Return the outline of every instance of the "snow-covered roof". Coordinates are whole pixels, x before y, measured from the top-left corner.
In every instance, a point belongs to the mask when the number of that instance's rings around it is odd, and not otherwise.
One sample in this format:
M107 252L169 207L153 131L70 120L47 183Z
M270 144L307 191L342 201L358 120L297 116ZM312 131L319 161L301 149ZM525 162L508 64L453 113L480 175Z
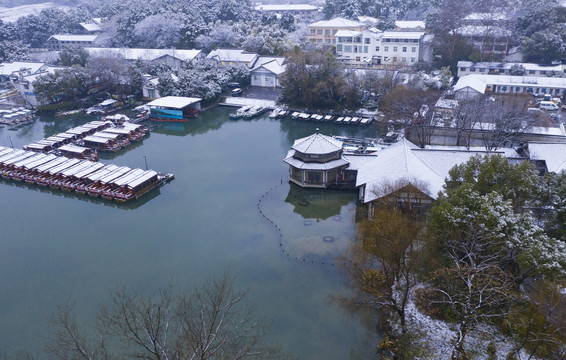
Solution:
M352 170L356 171L367 163L374 159L377 155L379 153L375 152L377 153L367 154L344 154L343 157L349 164L347 170Z
M316 27L337 28L345 28L360 27L364 27L364 24L354 21L338 17L330 20L319 21L314 23L310 23L309 27Z
M259 57L254 68L253 67L252 72L257 70L263 68L277 75L278 75L284 72L286 67L287 66L283 65L285 58L273 57Z
M460 78L454 87L454 91L458 91L466 88L470 88L484 95L486 87L486 83L482 79L475 75L467 75Z
M59 70L68 69L68 67L64 67L46 66L40 71L30 75L24 76L23 79L28 82L31 83L37 79L39 77L47 74L51 74L55 73L55 71Z
M82 22L78 23L87 31L92 32L100 31L102 30L101 23L101 18L94 18L87 22Z
M318 11L318 7L308 4L274 4L270 5L259 5L255 6L255 10L260 11Z
M308 170L326 170L333 169L344 166L348 165L348 161L341 157L341 158L330 161L324 163L306 162L299 159L294 158L295 150L290 150L284 160L284 162L296 168Z
M335 37L356 37L362 35L362 32L358 31L348 30L340 30L336 32Z
M396 27L400 29L419 29L421 30L425 29L426 25L424 21L418 21L420 20L415 21L397 20L395 22Z
M401 181L418 186L425 185L419 189L435 200L442 190L446 178L450 169L456 165L467 162L470 158L478 154L483 155L489 153L483 149L473 149L467 150L453 147L421 149L406 139L402 139L396 143L378 153L376 158L364 165L358 170L356 186L366 185L363 202L367 203L387 194L379 194L377 190L383 189L383 185L392 185ZM506 156L506 152L496 152ZM513 150L512 154L517 154Z
M513 32L511 30L501 27L497 26L477 25L466 25L462 26L455 30L456 33L461 35L470 37L477 36L482 36L486 35L502 37L508 37L513 35Z
M42 62L14 62L10 63L4 62L6 63L0 63L0 75L8 76L15 72L18 72L24 69L25 73L34 74L46 65Z
M210 52L206 57L210 59L215 59L219 61L243 62L251 63L259 56L255 53L247 52L241 49L217 49Z
M467 78L467 81L481 82L487 85L516 86L541 87L566 88L566 78L551 77L531 76L494 75L490 75L470 74L460 78L454 89L456 92L456 88L462 79Z
M364 23L368 23L375 24L379 22L379 19L375 18L376 17L366 16L358 16L358 21Z
M194 104L199 102L203 100L200 98L190 97L169 96L165 97L159 98L148 103L146 105L150 107L164 107L168 108L181 109L193 104Z
M424 36L425 33L421 31L384 31L382 36L383 38L387 38L396 39L396 38L403 39L419 39Z
M137 60L152 61L167 55L183 61L190 61L196 58L200 54L202 53L202 50L188 49L190 50L166 49L156 49L134 48L102 48L86 47L85 49L92 57L116 56L116 55L127 60Z
M58 41L65 41L86 42L94 42L98 36L99 35L64 35L58 34L56 35L52 35L48 40L52 39L52 38Z
M458 61L457 66L459 68L473 68L478 69L482 68L490 70L510 70L513 66L518 65L523 66L526 71L534 70L537 71L551 71L562 72L562 65L542 65L531 63L520 63L498 62L480 62L462 61Z
M308 154L327 154L332 153L338 151L342 149L342 142L330 136L323 135L316 131L316 133L304 138L296 139L292 147L295 150L301 153Z
M549 172L553 172L557 173L566 170L566 144L543 143L529 142L528 146L530 158L532 160L546 160L547 169Z

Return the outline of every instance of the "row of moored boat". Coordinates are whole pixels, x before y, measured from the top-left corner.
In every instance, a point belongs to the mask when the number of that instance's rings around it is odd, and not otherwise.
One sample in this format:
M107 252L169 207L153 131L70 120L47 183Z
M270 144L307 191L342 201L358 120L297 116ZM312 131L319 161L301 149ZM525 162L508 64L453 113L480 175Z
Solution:
M361 125L363 126L371 124L374 120L373 118L353 116L342 116L331 114L310 113L304 112L291 112L287 110L281 109L275 109L270 115L270 117L275 118L285 118L290 115L292 119L303 121L321 122L332 123L350 125Z
M28 123L34 121L36 117L35 111L27 109L23 107L17 107L19 108L5 109L0 109L0 124L11 126L19 125Z
M3 147L0 146L0 170L2 178L57 189L76 192L82 194L125 202L135 199L163 183L173 178L173 174L161 174L153 170L133 169L127 167L55 155Z
M43 153L49 153L53 152L59 155L95 161L98 159L97 151L117 151L133 142L140 141L149 131L145 126L126 122L116 125L110 121L93 121L27 145L23 149Z

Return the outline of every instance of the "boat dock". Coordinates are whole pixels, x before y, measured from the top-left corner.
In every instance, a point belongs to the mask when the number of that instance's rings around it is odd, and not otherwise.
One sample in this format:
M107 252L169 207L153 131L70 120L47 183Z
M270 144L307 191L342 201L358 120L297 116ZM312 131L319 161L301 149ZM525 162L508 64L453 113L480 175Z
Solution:
M174 178L173 174L160 173L153 170L133 169L110 164L104 164L99 162L79 159L27 150L14 149L0 146L0 171L3 179L18 182L24 181L29 184L83 194L124 203L138 198L155 188L160 187Z

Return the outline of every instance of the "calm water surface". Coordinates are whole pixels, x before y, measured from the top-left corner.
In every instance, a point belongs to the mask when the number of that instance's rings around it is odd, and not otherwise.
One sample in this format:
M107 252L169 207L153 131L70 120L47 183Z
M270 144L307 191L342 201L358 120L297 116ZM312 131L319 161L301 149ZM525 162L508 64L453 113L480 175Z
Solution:
M172 279L185 288L226 271L237 275L237 285L251 290L249 298L262 313L273 319L271 340L282 345L286 352L303 359L366 359L372 356L377 334L374 327L362 318L350 315L329 300L329 296L350 293L347 282L333 264L354 237L355 192L305 190L287 183L288 168L282 161L294 140L312 134L318 126L323 134L378 136L379 128L338 127L326 124L301 123L290 120L271 120L266 117L250 121L230 121L227 116L231 109L219 107L206 112L188 125L172 124L154 130L149 138L115 154L101 156L101 162L143 168L145 155L150 168L176 174L173 182L129 204L120 206L112 202L0 181L0 199L3 209L0 223L0 351L14 355L37 354L42 350L48 326L46 319L65 301L73 301L81 322L92 324L96 310L108 300L109 291L124 283L149 294ZM0 129L0 145L10 146L9 136L16 148L93 119L83 118L43 120L16 130Z

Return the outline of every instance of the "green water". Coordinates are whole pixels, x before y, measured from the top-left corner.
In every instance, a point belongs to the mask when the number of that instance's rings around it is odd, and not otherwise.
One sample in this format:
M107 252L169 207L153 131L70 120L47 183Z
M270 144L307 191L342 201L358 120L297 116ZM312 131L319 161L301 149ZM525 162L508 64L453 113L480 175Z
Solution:
M291 120L271 120L266 117L250 121L230 121L227 115L232 109L219 107L208 111L189 124L170 124L154 130L148 139L115 154L101 156L101 162L144 168L144 155L150 168L175 174L175 181L133 202L125 205L4 181L0 181L0 201L3 209L0 224L0 354L40 354L48 329L47 318L65 301L73 301L81 322L92 324L96 310L108 300L109 291L124 283L148 294L171 280L186 288L223 272L236 274L238 286L250 289L249 300L256 304L259 312L273 319L270 340L280 344L286 352L303 359L371 359L378 334L371 322L357 315L352 316L328 299L332 295L349 294L347 279L337 268L336 257L343 254L354 235L356 192L303 190L287 183L288 168L282 161L294 140L312 134L318 126L323 134L378 136L378 128L341 127L325 124L301 123ZM16 130L0 128L0 145L9 146L11 140L16 148L93 119L84 118L45 119Z

